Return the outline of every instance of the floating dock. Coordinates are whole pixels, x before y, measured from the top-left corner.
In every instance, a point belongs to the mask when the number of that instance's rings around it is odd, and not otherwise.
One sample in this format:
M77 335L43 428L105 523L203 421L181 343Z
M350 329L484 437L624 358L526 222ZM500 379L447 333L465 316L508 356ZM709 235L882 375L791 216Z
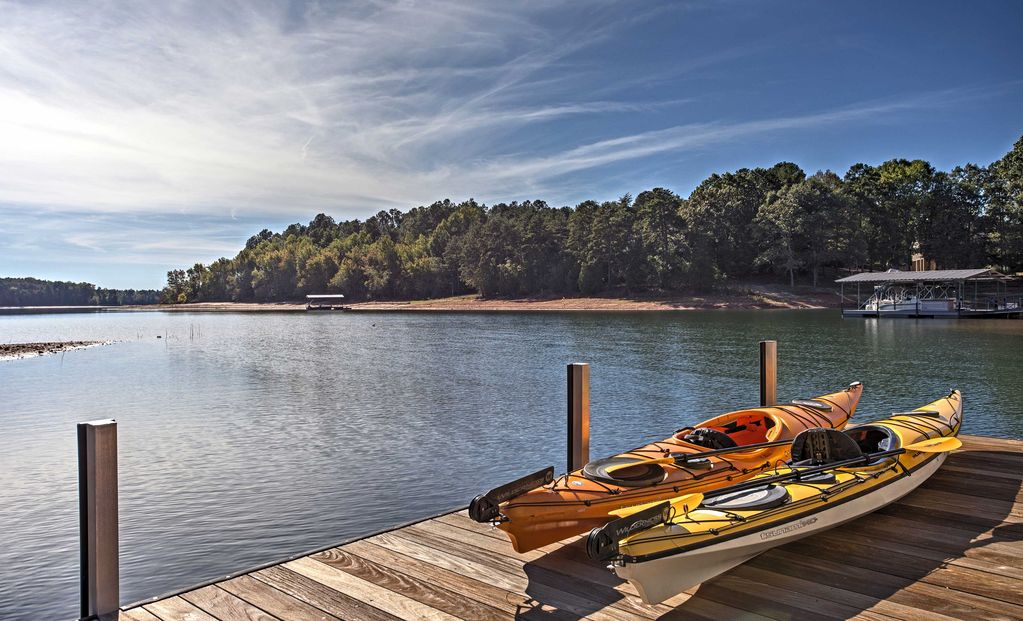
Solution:
M770 620L865 619L874 620L1023 619L1023 441L961 435L964 444L925 485L898 502L847 525L768 552L704 584L656 606L644 605L629 584L587 557L579 537L521 555L514 553L503 532L470 520L463 509L172 595L130 606L118 613L122 621L153 621L473 619L588 619L614 621L642 619Z

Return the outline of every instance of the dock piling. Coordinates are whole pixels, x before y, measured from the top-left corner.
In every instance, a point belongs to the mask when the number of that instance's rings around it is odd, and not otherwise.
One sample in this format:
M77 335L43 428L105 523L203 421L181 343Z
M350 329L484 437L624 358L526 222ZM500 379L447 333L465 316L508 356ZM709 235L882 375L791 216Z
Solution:
M77 424L79 479L81 602L81 618L96 617L116 612L119 606L117 463L117 429L115 420L98 420Z
M777 404L777 341L771 340L760 341L760 404L762 407L767 406L772 406Z
M567 365L568 427L567 471L571 472L585 465L589 460L589 422L590 414L589 391L589 363L572 363Z

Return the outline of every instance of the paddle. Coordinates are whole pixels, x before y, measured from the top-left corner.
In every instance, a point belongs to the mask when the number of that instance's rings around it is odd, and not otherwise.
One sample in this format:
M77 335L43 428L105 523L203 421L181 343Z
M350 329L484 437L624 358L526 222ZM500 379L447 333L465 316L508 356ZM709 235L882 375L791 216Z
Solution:
M962 442L956 437L943 437L926 440L906 446L901 449L896 449L897 451L908 452L924 452L931 453L948 452L956 450L962 446Z
M799 480L803 477L855 465L868 465L874 460L910 452L937 453L954 451L963 445L956 437L943 437L925 440L897 449L870 454L819 466L794 470L788 473L759 478L699 494L687 495L672 501L653 502L635 507L627 507L616 511L624 515L602 527L594 528L587 538L587 552L590 558L600 561L607 560L618 555L618 542L635 533L668 521L671 517L670 509L678 504L685 505L694 504L689 496L700 497L699 501L785 481Z
M692 459L697 459L731 453L790 444L791 440L775 441L727 448L693 453L674 453L662 458L647 460L640 460L609 466L606 470L607 474L635 466L649 464L683 464Z
M826 472L848 466L867 465L878 459L898 455L909 452L940 453L953 451L961 447L963 443L956 437L942 437L925 440L896 449L875 453L869 453L856 457L827 464L794 470L788 473L756 478L748 481L710 491L704 494L706 498L712 498L747 489L752 489L766 485L791 480L798 480L805 476Z

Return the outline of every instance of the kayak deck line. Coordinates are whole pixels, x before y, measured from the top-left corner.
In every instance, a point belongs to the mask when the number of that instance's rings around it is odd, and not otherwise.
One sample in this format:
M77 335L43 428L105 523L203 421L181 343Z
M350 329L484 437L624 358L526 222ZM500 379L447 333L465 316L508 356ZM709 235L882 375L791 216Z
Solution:
M912 493L862 519L773 549L695 588L655 605L643 604L635 588L586 556L584 536L554 543L524 554L515 553L504 532L470 519L464 509L345 543L327 549L123 608L116 618L125 621L264 619L496 619L531 618L616 620L670 618L702 619L855 618L1023 618L1023 441L960 435L964 447L948 455L944 466Z

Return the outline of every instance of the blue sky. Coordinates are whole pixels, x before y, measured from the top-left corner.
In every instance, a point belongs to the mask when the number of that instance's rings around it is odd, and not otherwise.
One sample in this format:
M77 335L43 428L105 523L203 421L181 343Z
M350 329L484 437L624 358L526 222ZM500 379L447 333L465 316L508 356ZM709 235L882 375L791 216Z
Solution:
M337 219L364 218L386 207L404 209L446 198L498 202L540 198L555 206L611 198L662 185L686 196L708 174L792 160L810 172L899 157L927 159L940 168L998 160L1023 133L1023 2L679 2L420 2L276 3L242 2L150 3L0 2L0 243L0 274L89 281L108 287L159 288L167 270L234 254L251 234L328 213Z

